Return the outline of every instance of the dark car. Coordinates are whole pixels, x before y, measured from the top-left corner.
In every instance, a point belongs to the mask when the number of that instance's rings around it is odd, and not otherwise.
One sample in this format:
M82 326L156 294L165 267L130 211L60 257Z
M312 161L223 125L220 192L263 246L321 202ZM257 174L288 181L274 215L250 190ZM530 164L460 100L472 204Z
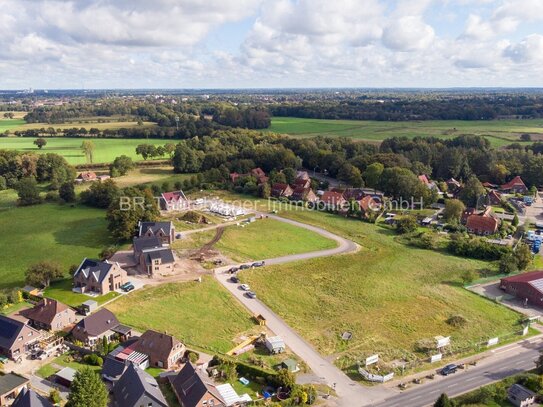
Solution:
M232 274L238 271L240 269L237 267L233 267L231 268L227 271L231 274Z
M123 285L121 287L122 291L129 292L135 289L135 286L131 283L127 283Z
M450 364L448 365L447 365L443 368L442 368L440 373L444 376L446 376L450 374L456 373L458 366L455 364Z
M259 261L261 262L256 262L251 265L251 267L261 267L265 265L265 262L263 261Z
M234 283L239 283L239 281L238 277L234 276L233 275L230 279L231 282Z
M241 265L239 268L240 270L244 270L249 269L252 267L249 265L243 264L245 265Z
M256 297L256 293L252 291L248 291L247 293L246 291L246 296L252 299L255 299Z

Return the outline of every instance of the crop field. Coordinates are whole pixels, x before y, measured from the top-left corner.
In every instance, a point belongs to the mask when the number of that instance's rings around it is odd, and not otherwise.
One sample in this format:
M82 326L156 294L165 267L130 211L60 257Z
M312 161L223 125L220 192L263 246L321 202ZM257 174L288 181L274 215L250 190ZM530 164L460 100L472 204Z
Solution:
M533 140L543 140L543 119L529 120L462 121L420 121L398 122L312 119L285 117L273 117L271 126L268 131L281 134L288 134L292 136L301 138L321 136L341 136L368 142L380 142L387 138L401 136L412 138L418 136L432 136L447 139L462 135L482 135L489 139L493 147L499 147L520 141L520 135L526 133L531 134Z
M13 208L0 212L0 229L4 232L0 238L0 247L2 251L0 266L0 288L19 286L24 286L24 272L30 265L43 260L48 260L57 262L64 268L67 276L69 267L74 264L79 264L84 257L96 257L103 248L111 243L106 226L105 211L83 206L72 207L67 205L47 204L29 207Z
M385 361L416 356L415 345L420 340L431 340L436 335L451 336L452 348L463 349L490 337L512 334L518 330L519 315L500 305L471 293L462 288L460 277L465 270L479 270L491 267L488 263L455 257L439 252L412 248L397 242L392 231L373 225L329 214L310 211L284 211L281 215L310 224L318 225L359 243L363 248L357 253L244 271L240 274L242 281L250 284L260 298L305 338L315 345L322 354L337 357L339 366L347 370L352 369L354 361L378 352ZM465 326L456 328L446 322L452 315L461 315L467 320ZM353 336L347 343L339 337L346 331L352 332Z
M336 242L311 231L271 219L262 219L243 226L227 226L221 238L214 246L214 248L235 261L240 262L252 260L258 260L327 249L336 247ZM213 239L216 230L210 230L190 235L174 244L174 248L185 248L196 249Z
M173 335L185 343L214 352L226 352L235 346L233 341L238 335L252 331L258 331L249 314L245 310L218 282L211 277L205 277L201 282L171 283L153 287L147 287L129 294L115 301L107 306L119 319L122 323L127 324L142 332L148 329L152 329Z
M86 163L86 158L80 147L83 140L89 139L55 137L47 138L47 145L40 150L33 143L35 138L0 137L0 149L11 149L23 152L46 153L55 153L64 156L69 163L74 165ZM135 150L137 145L145 143L146 144L163 145L167 143L167 140L159 139L110 139L96 138L92 140L95 146L93 163L107 163L111 162L117 157L124 154L135 160L141 160L142 158L136 154Z

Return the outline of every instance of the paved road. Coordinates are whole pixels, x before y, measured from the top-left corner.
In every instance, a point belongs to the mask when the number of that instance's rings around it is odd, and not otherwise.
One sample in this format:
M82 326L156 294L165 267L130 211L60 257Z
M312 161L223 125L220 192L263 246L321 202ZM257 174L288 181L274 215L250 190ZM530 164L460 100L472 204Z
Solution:
M539 337L497 349L487 358L480 361L476 367L469 367L466 371L460 370L453 375L446 377L438 376L433 380L421 385L413 385L414 387L403 392L395 389L389 389L396 394L376 404L372 404L372 407L423 407L432 405L442 393L446 393L450 396L456 396L467 392L479 387L502 379L509 376L534 368L534 363L543 347L543 340Z
M353 381L334 365L325 359L291 328L275 313L259 300L246 297L238 285L229 281L229 275L224 273L230 266L216 269L216 278L247 308L254 314L261 314L266 318L268 327L277 335L281 336L289 348L305 362L313 372L322 382L331 386L335 385L336 391L340 397L339 405L344 406L362 405L361 401L370 402L369 393L361 388L359 384ZM286 256L270 259L264 259L267 265L280 264L296 261L341 254L345 254L357 251L359 247L356 243L334 234L324 229L274 215L266 214L270 218L312 231L337 242L337 247L332 249ZM384 389L376 389L370 393L381 393Z

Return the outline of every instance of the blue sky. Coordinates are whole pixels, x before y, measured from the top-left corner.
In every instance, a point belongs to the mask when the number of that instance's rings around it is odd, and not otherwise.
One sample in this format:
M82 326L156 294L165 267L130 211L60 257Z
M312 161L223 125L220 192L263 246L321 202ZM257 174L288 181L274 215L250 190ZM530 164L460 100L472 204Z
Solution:
M137 88L324 87L436 87L489 86L496 87L543 87L543 0L187 0L0 0L0 89L37 88Z

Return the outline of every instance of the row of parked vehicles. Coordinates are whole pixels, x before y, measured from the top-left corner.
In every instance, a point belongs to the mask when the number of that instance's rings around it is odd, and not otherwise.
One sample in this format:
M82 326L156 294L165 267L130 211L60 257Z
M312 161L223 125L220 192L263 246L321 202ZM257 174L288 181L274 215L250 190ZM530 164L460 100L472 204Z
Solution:
M261 267L265 266L265 261L258 261L260 262L255 262L251 264L244 264L238 267L233 267L228 270L229 274L234 274L240 270L244 270L252 268ZM249 285L245 284L242 284L238 287L245 292L245 294L248 298L255 299L257 296L255 292L251 290ZM230 279L231 282L236 284L240 282L239 278L235 275L231 275Z

